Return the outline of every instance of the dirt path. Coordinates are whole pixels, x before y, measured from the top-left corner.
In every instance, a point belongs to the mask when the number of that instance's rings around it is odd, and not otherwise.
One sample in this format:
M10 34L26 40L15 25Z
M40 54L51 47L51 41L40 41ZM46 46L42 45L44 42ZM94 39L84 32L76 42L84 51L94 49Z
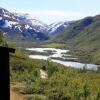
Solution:
M10 94L10 100L25 100L24 96L21 94L20 94L13 90L15 88L25 87L24 86L24 85L20 83L15 83L17 84L11 85Z
M23 96L23 95L17 93L11 90L10 93L10 100L25 100Z

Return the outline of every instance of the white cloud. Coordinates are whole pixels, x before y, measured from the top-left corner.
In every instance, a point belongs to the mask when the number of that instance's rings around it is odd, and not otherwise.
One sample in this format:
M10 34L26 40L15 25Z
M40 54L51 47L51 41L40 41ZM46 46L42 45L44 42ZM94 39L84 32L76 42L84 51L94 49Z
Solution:
M70 12L60 11L53 11L47 10L49 11L36 11L28 12L37 16L82 16L84 14L77 12L72 12L68 11Z
M71 16L75 17L79 16L78 17L86 15L80 12L70 11L60 11L56 10L58 11L54 10L33 10L35 11L31 10L26 10L28 11L24 10L26 11L22 10L15 10L18 12L24 13L28 13L32 15L39 16L56 16L61 17L59 16L68 17L66 16L70 17L69 16L73 17Z
M54 10L20 10L16 9L15 11L14 9L14 12L23 13L27 13L31 15L32 17L37 18L42 21L48 24L52 23L53 22L58 21L69 20L69 21L73 20L77 20L85 17L86 16L88 15L86 13L71 11L60 11L56 10L58 11Z

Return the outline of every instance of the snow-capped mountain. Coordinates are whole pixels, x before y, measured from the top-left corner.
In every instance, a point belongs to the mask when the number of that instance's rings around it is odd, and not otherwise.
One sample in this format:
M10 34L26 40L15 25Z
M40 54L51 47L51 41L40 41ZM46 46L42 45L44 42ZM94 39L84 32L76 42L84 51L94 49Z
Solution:
M64 32L65 28L67 28L69 26L70 22L66 21L62 21L60 22L55 22L49 25L49 34L52 35L57 35L63 32Z
M33 17L33 18L31 17L27 14L22 14L12 13L2 8L0 8L0 29L1 29L5 32L7 37L12 38L16 37L15 36L17 37L26 40L24 39L31 40L35 40L33 39L38 40L44 40L48 39L47 32L47 30L48 26L40 21L39 21Z
M28 14L18 13L13 13L17 19L18 19L22 22L25 22L23 23L30 25L25 27L28 28L30 26L36 31L40 32L47 33L48 25L47 25L44 23L36 19L35 17Z
M56 35L61 33L64 32L65 28L69 26L70 22L65 21L61 22L56 22L49 25L46 24L40 21L36 18L35 17L28 14L20 13L13 12L9 12L8 10L1 8L0 9L0 29L4 31L5 34L4 35L9 39L15 39L15 37L18 41L18 39L25 40L46 40L48 39L50 35Z

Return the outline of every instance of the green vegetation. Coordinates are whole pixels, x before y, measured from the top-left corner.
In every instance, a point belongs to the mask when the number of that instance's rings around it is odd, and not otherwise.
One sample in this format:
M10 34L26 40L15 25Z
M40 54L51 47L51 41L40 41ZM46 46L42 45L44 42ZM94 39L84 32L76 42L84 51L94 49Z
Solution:
M3 41L3 35L1 31L0 32L0 43L4 42Z
M79 57L81 60L82 61L86 62L88 61L90 63L100 64L100 15L98 15L94 17L88 17L78 21L76 21L72 23L71 24L65 31L65 32L61 34L54 39L54 41L59 42L65 42L66 44L66 48L69 47L74 55Z
M66 45L62 43L61 43L49 43L41 46L44 47L49 48L62 47Z
M27 55L28 53L21 49L16 48L16 53L10 55L10 81L13 86L12 82L13 83L24 83L24 87L15 87L14 90L24 95L26 95L27 100L100 100L100 66L99 66L97 71L87 70L84 67L83 71L82 69L67 68L62 65L50 62L50 58L46 61L40 60L33 60L29 59ZM85 19L76 22L65 32L65 36L63 33L61 38L58 38L61 43L63 39L66 44L54 43L47 44L44 46L51 47L62 47L69 48L74 56L76 56L80 57L80 61L89 62L100 64L100 43L99 45L100 37L100 32L99 25L100 21L96 21L99 19L99 15L94 18L85 18L90 20L92 20L92 24L88 25L84 24ZM48 77L44 79L40 77L40 71L41 69L48 73ZM0 44L6 44L3 37L2 32L0 34ZM4 45L12 47L11 43L10 45Z
M3 36L3 33L0 29L0 46L7 46L7 44Z
M12 83L24 83L24 86L22 87L15 87L14 90L24 95L26 95L26 100L100 100L100 66L97 71L87 70L84 68L83 70L81 69L67 68L62 65L50 62L50 59L46 60L48 61L38 60L32 60L27 57L27 55L28 53L23 50L16 48L16 53L9 56L11 57L10 64L10 80L12 85L14 85ZM75 55L78 54L78 56L84 58L82 61L86 58L87 62L90 62L90 58L91 58L91 62L96 61L94 62L99 63L99 55L100 57L99 50L100 50L99 47L98 38L100 37L96 37L97 39L93 42L91 41L92 44L89 44L89 41L92 39L88 40L86 38L87 43L83 40L79 42L79 40L74 40L73 38L73 43L68 41L66 44L70 43L70 47L69 45L66 45L66 47L72 48L72 53ZM44 79L40 77L40 71L41 69L48 73L48 77ZM0 44L5 43L2 35L0 33ZM54 43L53 46L58 45ZM11 43L9 46L12 47ZM74 50L75 52L74 54L73 52ZM50 43L49 46L51 45ZM75 45L74 47L72 46ZM93 56L94 58L91 57ZM93 47L94 45L94 49ZM94 53L94 57L93 55ZM28 94L28 98L27 96Z
M16 83L18 82L23 83L23 82L25 83L25 87L21 88L20 87L16 89L16 90L22 94L27 95L31 95L27 97L27 100L99 100L100 98L100 71L92 71L79 69L69 68L65 68L63 65L57 64L50 62L50 59L46 60L48 61L38 60L32 60L28 58L27 57L25 52L21 52L23 51L17 49L15 54L13 55L11 55L11 59L10 64L11 64L10 71L10 75L11 83ZM43 79L40 77L40 69L47 71L48 77L49 78Z

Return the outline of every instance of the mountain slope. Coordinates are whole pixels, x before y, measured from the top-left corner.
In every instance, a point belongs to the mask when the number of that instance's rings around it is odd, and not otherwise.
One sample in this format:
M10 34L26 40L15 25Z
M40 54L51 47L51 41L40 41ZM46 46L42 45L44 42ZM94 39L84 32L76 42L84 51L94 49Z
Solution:
M100 62L99 63L100 59L100 15L98 15L94 17L87 17L81 20L76 21L72 23L71 24L71 25L66 28L65 32L61 34L54 39L56 41L60 41L60 42L62 41L68 43L66 44L70 44L71 47L75 49L73 50L78 50L77 54L79 55L80 51L84 57L85 56L86 56L86 60L88 60L87 58L91 57L90 58L90 60L89 61L99 64Z
M71 22L67 21L62 21L60 22L55 22L49 25L49 31L48 29L49 33L50 36L55 36L63 32L64 32L65 28L68 27Z
M50 38L48 37L53 37L64 32L65 28L67 28L70 24L72 22L66 21L55 22L49 25L46 24L40 21L33 16L30 16L32 15L22 13L10 12L7 10L3 8L0 8L0 29L4 31L5 32L5 36L10 40L17 40L15 41L22 40L26 40L30 41L37 40L47 40Z
M59 41L70 42L72 43L72 41L74 45L75 44L79 45L83 43L85 44L85 43L87 44L89 42L92 44L96 42L96 44L100 42L100 15L93 17L87 17L81 20L77 21L74 22L70 24L71 25L67 27L64 33L61 34L56 37L55 40Z
M36 19L33 18L33 19L27 14L22 14L12 13L6 10L7 9L0 8L0 29L4 31L7 38L11 39L10 40L14 39L15 41L15 39L18 40L32 40L30 41L35 40L47 40L48 38L47 33L46 35L47 31L47 27L46 24L45 24L41 22Z

